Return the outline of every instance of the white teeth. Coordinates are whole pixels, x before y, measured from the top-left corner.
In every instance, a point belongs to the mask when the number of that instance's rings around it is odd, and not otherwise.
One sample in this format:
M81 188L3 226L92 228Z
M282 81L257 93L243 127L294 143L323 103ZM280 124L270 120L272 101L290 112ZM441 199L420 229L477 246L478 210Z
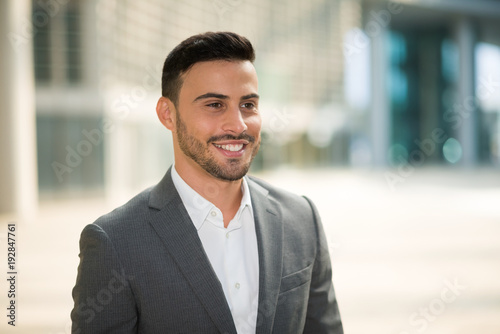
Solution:
M227 151L235 152L239 151L243 148L243 144L233 145L232 144L228 145L220 145L214 144L216 147L221 148Z

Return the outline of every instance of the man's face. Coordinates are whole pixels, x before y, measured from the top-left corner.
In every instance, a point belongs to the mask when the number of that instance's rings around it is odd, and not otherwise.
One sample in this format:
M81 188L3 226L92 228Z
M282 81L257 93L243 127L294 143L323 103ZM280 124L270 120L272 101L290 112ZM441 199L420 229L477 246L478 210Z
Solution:
M197 169L202 169L218 179L229 181L239 180L246 174L254 157L257 153L260 145L261 118L258 109L258 79L254 68L250 61L210 61L195 64L188 72L183 75L183 83L179 96L175 118L175 136L182 153L181 157L188 163Z

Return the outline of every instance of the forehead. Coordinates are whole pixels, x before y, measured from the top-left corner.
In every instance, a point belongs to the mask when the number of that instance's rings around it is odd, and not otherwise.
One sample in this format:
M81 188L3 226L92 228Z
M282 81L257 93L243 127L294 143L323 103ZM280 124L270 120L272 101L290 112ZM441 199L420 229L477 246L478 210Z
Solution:
M255 90L251 93L256 93L258 83L257 76L254 66L250 61L232 61L219 60L215 61L200 62L193 65L187 72L182 75L183 83L181 90L181 94L192 90L199 92L205 90L216 91L220 89L225 90L234 90L238 89Z

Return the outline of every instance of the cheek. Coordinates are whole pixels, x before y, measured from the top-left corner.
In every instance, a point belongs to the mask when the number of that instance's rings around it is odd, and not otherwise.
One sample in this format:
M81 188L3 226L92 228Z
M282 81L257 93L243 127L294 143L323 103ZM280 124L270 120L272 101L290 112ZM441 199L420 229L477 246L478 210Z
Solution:
M252 134L256 135L260 132L262 124L262 120L260 116L261 115L256 115L249 118L246 123L248 128L248 132L252 133Z
M218 122L216 122L212 120L202 119L200 118L194 122L192 131L191 132L196 138L204 142L205 142L210 138L220 132L220 130L218 126Z

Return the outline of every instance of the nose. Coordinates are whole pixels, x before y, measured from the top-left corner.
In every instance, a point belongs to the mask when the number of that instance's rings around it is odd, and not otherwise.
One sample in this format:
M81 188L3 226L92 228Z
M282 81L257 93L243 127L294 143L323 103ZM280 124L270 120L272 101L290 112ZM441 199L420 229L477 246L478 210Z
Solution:
M228 110L226 112L224 116L222 128L225 132L234 133L232 134L238 135L242 133L248 129L248 127L243 117L239 106L235 106Z

